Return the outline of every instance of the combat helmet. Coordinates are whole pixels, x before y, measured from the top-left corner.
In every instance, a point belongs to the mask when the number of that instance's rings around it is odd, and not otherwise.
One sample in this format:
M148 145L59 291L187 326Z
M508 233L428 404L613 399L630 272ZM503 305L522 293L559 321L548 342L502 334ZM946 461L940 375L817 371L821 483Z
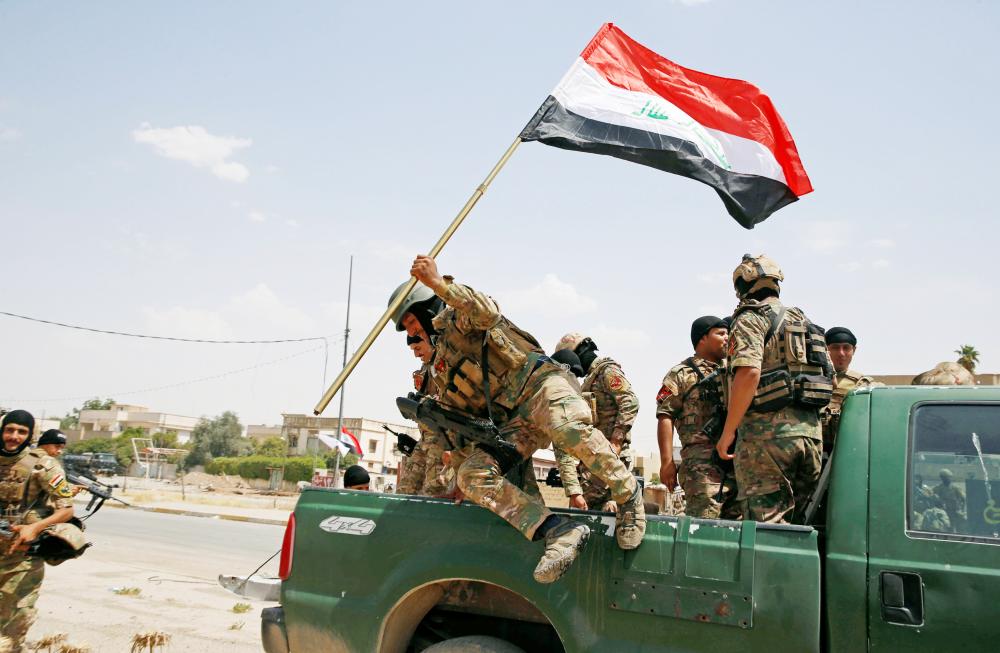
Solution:
M776 292L780 292L780 282L784 280L783 274L780 268L774 260L763 254L756 256L745 254L739 266L733 272L733 283L738 297L743 298L764 288L771 288Z
M568 350L573 351L588 337L583 334L576 332L571 332L564 335L559 341L555 347L554 351Z
M407 313L413 313L418 319L426 332L431 335L430 320L439 311L443 304L430 288L421 283L417 282L413 289L408 293L403 301L390 317L395 325L396 331L404 331L402 317ZM405 289L409 282L405 282L394 290L389 299L388 305L392 304L395 300Z

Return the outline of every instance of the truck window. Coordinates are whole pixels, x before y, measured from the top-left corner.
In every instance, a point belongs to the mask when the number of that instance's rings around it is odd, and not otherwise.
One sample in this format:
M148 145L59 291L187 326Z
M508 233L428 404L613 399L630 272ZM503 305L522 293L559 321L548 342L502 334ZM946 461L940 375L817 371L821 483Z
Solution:
M944 404L926 403L916 407L911 420L909 450L909 488L907 502L907 529L917 536L927 534L941 538L1000 542L1000 404Z

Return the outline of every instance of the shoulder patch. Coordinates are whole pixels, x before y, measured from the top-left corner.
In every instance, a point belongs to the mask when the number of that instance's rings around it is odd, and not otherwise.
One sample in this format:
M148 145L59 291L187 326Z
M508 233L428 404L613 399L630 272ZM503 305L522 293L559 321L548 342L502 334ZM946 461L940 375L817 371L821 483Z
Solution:
M629 383L622 374L616 371L612 371L608 376L607 382L609 389L616 391L628 389Z
M662 401L673 394L673 393L669 388L664 385L656 395L656 400L658 403Z
M49 480L48 484L52 491L52 493L61 498L72 498L73 494L70 485L61 473L57 473L53 478Z

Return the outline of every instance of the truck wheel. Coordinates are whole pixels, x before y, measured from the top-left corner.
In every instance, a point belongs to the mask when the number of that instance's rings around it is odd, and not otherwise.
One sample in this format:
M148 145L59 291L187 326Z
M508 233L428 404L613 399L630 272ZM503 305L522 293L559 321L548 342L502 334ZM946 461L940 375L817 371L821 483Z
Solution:
M438 643L424 649L422 653L525 653L523 649L508 642L494 637L473 635L449 639Z

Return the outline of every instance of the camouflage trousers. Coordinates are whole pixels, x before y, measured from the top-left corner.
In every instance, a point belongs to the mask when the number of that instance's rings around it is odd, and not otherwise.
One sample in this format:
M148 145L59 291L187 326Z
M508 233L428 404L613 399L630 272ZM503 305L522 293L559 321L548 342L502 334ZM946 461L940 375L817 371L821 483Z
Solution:
M526 461L530 461L533 453L551 443L579 460L598 478L606 483L614 500L621 505L637 490L637 482L612 450L605 436L593 427L590 407L580 394L561 373L545 371L530 379L512 418L502 428L504 434L516 447ZM532 539L538 526L552 514L539 497L530 496L503 477L495 458L478 448L457 469L457 485L468 498L498 515L520 531L527 539Z
M13 559L0 560L0 651L8 650L14 652L20 651L29 629L35 620L37 611L34 606L37 600L44 573L44 563L38 559L18 557Z
M684 514L696 518L741 520L743 511L743 501L739 499L736 479L732 473L726 475L724 484L722 470L710 460L683 460L679 472L685 499ZM722 501L717 501L720 489L723 485Z
M405 473L403 479L397 487L397 493L430 496L441 496L448 493L450 484L448 478L450 469L444 462L445 445L441 435L428 431L421 430L422 437L414 449L413 453L406 459Z
M784 437L762 440L739 440L735 452L735 472L741 498L745 499L745 518L761 522L782 523L801 523L804 509L817 484L821 469L822 444L819 440L803 437Z

